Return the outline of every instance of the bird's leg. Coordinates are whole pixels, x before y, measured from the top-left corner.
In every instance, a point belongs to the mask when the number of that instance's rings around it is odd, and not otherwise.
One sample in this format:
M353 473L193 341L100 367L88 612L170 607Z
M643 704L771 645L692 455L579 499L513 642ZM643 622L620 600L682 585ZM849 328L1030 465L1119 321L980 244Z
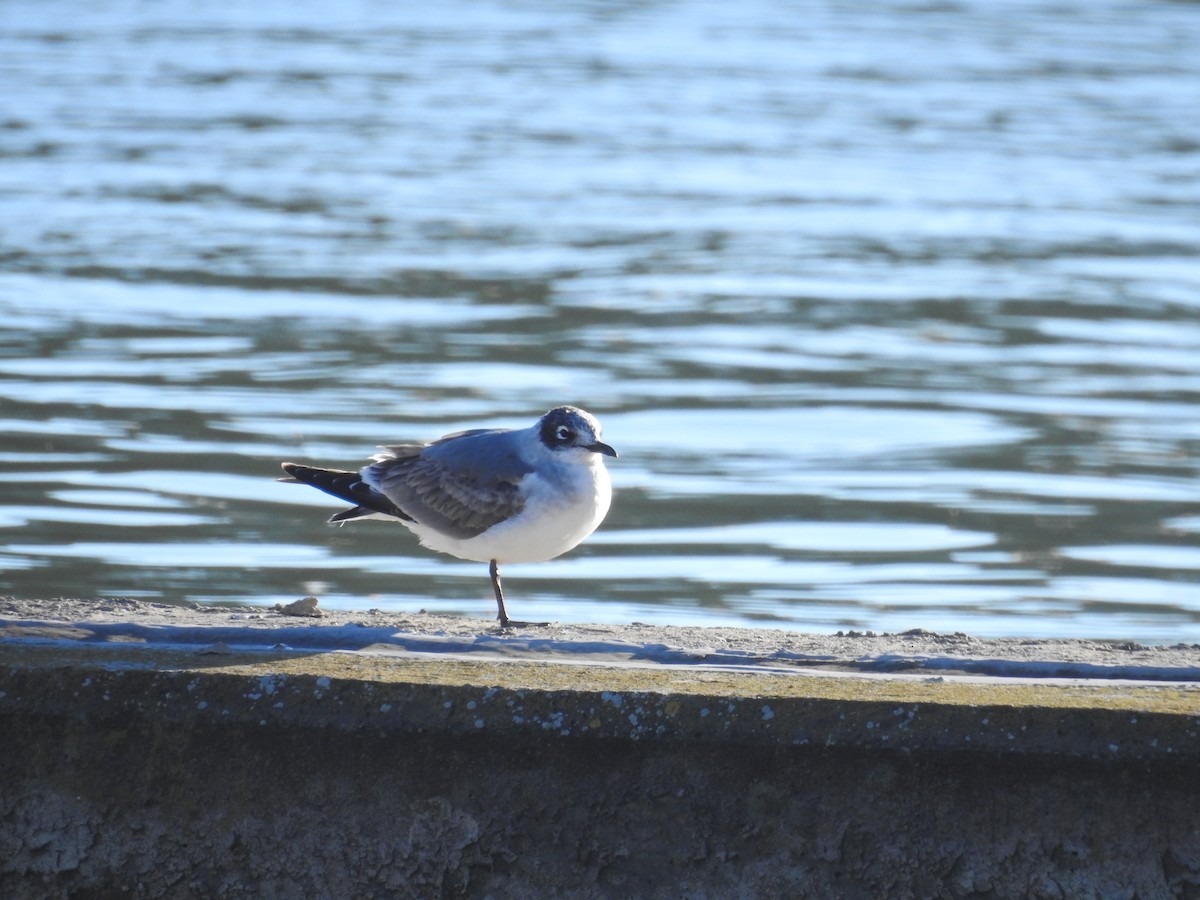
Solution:
M501 629L512 627L541 626L547 626L550 622L533 622L510 620L507 615L501 585L498 561L494 559L490 561L489 571L498 607L498 619Z
M510 623L508 618L506 612L500 578L498 562L495 558L490 561L489 571L494 591L498 609L498 619L501 627L504 628L508 627Z

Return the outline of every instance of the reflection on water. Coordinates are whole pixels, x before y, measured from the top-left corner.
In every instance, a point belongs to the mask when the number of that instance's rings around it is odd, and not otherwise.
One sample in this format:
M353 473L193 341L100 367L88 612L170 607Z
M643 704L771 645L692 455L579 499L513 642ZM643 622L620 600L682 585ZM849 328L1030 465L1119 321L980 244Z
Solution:
M364 3L328 9L267 2L220 13L170 1L148 7L131 3L26 5L0 39L0 197L0 589L11 593L276 602L316 591L328 606L422 608L492 614L483 567L427 553L404 530L378 522L327 530L328 498L272 481L285 457L349 468L382 444L481 425L523 426L554 404L573 401L598 413L621 456L611 466L618 497L602 531L564 559L507 570L514 608L525 618L772 624L790 628L929 629L995 634L1118 636L1153 641L1200 640L1200 134L1191 87L1200 75L1200 6L1179 3L713 4L517 6L490 1L417 10Z

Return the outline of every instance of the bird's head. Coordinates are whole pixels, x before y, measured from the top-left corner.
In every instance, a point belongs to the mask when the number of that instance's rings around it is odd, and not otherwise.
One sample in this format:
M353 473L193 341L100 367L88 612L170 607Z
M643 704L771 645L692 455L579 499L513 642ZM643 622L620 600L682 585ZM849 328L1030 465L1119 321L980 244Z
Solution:
M617 458L617 452L609 445L601 441L601 426L596 418L584 410L569 405L553 408L542 416L538 426L539 439L544 446L555 453L596 453Z

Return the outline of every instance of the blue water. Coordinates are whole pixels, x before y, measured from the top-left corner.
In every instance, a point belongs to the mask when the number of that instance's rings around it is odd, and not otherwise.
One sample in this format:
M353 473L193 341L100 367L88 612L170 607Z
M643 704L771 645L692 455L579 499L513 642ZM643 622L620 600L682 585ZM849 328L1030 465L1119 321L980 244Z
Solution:
M979 634L1114 637L1157 642L1200 641L1200 9L1193 3L1058 2L527 4L482 0L437 5L256 3L232 7L69 1L7 5L0 54L0 591L25 596L131 596L170 601L278 602L315 592L326 606L494 613L484 566L433 555L386 522L326 529L335 501L273 480L281 458L352 468L382 444L480 426L523 426L563 401L593 410L622 456L611 465L617 495L607 523L583 546L555 562L506 569L511 613L529 619L767 625L810 630L923 628Z

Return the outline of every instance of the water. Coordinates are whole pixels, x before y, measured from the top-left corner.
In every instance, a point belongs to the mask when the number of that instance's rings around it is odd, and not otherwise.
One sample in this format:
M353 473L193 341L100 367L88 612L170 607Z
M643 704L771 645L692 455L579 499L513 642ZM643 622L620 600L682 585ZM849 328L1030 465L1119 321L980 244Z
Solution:
M282 458L350 468L382 444L481 425L524 426L551 405L573 401L598 413L621 456L611 467L618 494L607 523L582 547L555 562L506 569L512 614L537 619L775 625L794 629L961 630L981 635L1096 636L1159 642L1200 641L1200 9L1193 3L1053 2L539 4L480 0L420 9L388 4L63 2L7 4L0 56L0 591L27 596L133 596L172 601L285 601L316 592L325 605L494 613L484 567L424 552L401 528L372 522L335 531L321 523L338 505L316 492L273 482Z

